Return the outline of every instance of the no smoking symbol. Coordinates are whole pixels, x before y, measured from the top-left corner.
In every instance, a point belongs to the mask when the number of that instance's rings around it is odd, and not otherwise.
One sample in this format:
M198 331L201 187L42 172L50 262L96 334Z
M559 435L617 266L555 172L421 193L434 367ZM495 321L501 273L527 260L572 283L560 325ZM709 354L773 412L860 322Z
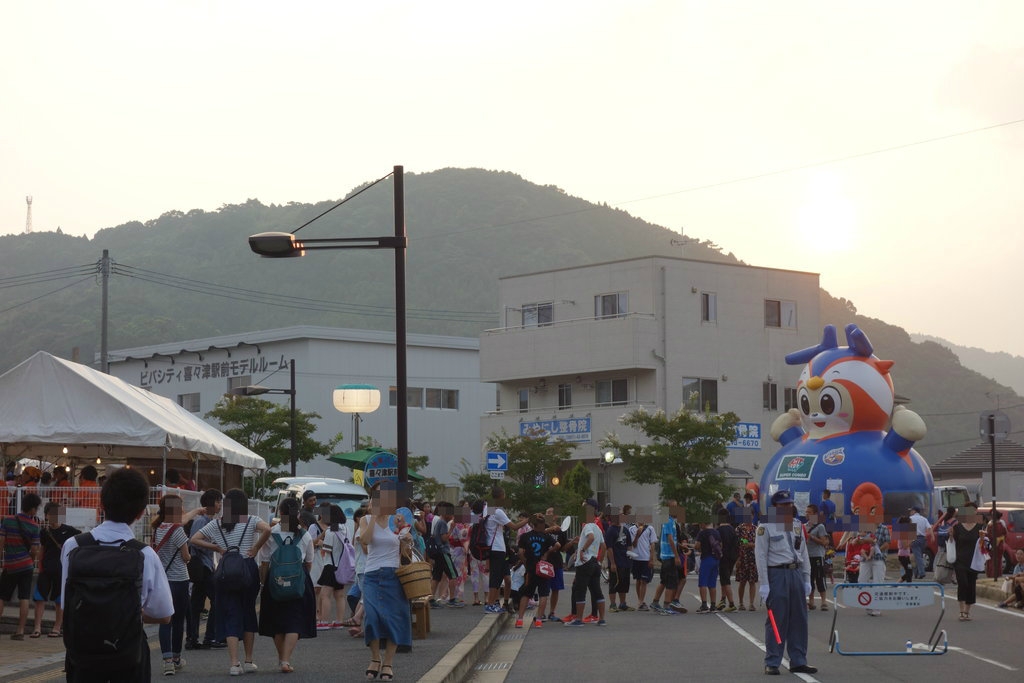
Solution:
M868 592L865 591L858 594L858 601L862 606L866 606L870 604L872 600L872 595Z

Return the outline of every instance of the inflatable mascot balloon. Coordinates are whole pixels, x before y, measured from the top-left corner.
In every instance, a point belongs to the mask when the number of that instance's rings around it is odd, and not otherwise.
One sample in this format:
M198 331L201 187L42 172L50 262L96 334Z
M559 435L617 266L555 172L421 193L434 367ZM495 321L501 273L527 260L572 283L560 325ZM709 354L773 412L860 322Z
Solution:
M930 518L933 480L926 462L911 446L926 435L925 422L915 413L894 403L894 388L889 372L894 362L877 359L868 337L855 324L846 326L847 347L838 346L836 327L826 326L821 344L785 356L787 365L805 364L797 384L797 407L779 416L771 426L771 437L783 445L766 466L760 489L765 499L778 489L793 490L800 515L806 502L818 503L827 487L831 492L837 515L856 515L882 511L887 521L905 514L910 507L919 505Z

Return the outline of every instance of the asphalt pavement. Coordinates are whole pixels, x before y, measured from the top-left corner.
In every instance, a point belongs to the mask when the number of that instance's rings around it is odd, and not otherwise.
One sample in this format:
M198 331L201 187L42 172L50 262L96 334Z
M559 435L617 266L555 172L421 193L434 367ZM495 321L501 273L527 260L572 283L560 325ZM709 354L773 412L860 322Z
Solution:
M500 641L481 660L471 680L476 683L596 680L680 681L763 681L763 644L767 614L764 610L696 615L696 587L689 585L684 603L690 613L666 617L649 612L609 613L607 628L593 625L571 628L546 621L542 629L526 629L513 659L505 651L496 656ZM955 596L946 598L946 611L939 628L947 630L949 651L943 655L845 656L828 651L833 612L811 611L808 661L820 670L815 675L798 674L804 681L929 681L1021 680L1024 675L1024 611L996 609L988 600L973 607L971 622L959 622ZM905 651L909 639L915 652L924 652L939 614L938 600L931 608L885 612L880 616L868 616L863 609L840 608L835 624L843 651ZM510 638L518 638L510 623L504 634ZM794 676L784 668L781 675Z

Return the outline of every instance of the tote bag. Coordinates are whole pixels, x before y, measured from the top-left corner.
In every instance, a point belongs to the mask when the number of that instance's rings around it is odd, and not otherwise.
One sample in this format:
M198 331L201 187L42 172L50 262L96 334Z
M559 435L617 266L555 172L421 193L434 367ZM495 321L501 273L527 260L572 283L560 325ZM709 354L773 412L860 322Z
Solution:
M956 561L957 556L956 549L956 544L951 533L945 544L946 552L946 561L949 565L953 565Z

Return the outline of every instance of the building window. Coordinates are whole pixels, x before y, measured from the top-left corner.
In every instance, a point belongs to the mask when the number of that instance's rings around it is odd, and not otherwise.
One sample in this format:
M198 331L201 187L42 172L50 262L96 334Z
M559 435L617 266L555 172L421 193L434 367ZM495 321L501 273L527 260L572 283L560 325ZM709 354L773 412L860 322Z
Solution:
M443 389L442 392L442 409L451 410L458 410L459 406L459 390Z
M228 393L231 393L232 390L238 388L252 385L252 379L251 375L245 375L228 378L227 383Z
M424 406L423 394L424 392L423 388L411 387L407 387L407 406L410 408L416 407L421 408ZM397 407L397 387L391 386L389 389L389 407Z
M796 302L775 300L765 299L765 327L771 327L789 329L796 329L797 325L796 314Z
M566 409L572 406L572 384L558 384L558 405L559 409Z
M527 304L522 307L522 327L544 326L552 324L553 318L553 304L550 302L543 303Z
M496 411L501 412L501 390L500 386L496 386L496 394L495 407Z
M774 411L778 409L777 404L777 383L765 382L763 385L763 409L767 411Z
M529 407L529 400L530 388L520 388L518 391L518 409L520 413L524 413L528 411Z
M795 388L786 387L784 390L784 410L788 412L791 409L798 407L797 396L797 389Z
M607 318L622 317L626 315L628 299L626 291L617 293L605 294L595 296L595 317L600 319Z
M177 403L182 407L192 413L198 413L200 410L200 393L177 394Z
M425 406L428 408L432 408L441 409L441 389L427 388L426 391L426 395Z
M717 380L683 377L683 404L689 411L702 412L706 409L712 413L718 413L717 394Z
M717 294L705 292L701 294L701 318L702 322L717 322Z
M628 401L628 385L626 379L611 379L607 380L599 380L595 382L596 394L596 406L602 406L626 405Z

